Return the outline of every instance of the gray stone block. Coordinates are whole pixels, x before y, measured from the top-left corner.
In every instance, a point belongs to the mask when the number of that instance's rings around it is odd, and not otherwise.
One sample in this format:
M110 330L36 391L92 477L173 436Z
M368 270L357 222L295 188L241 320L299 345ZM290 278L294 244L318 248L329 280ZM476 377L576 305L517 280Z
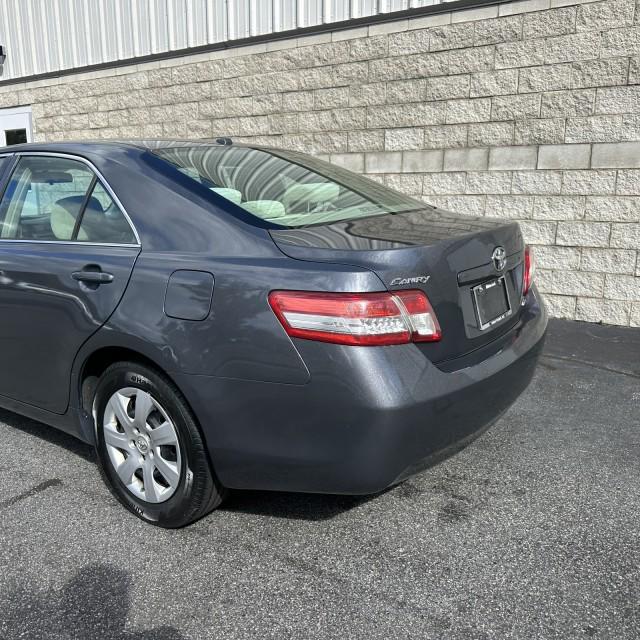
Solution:
M469 97L470 91L470 77L467 75L455 75L450 77L444 76L435 78L431 78L427 81L426 92L426 100L443 100Z
M520 40L522 36L522 16L502 17L478 21L475 26L474 45L482 45L495 44L513 41Z
M447 149L444 153L444 171L475 171L486 170L488 166L489 149L477 148L479 149Z
M560 270L554 272L551 293L563 295L587 296L594 297L602 297L604 288L604 274Z
M640 168L640 141L638 142L598 143L593 145L592 168Z
M535 200L533 217L536 219L561 221L568 220L576 220L584 218L585 208L585 197L561 196L537 196Z
M384 131L380 130L363 130L359 131L348 131L348 148L349 152L380 151L384 149Z
M506 69L489 72L476 73L471 76L471 84L470 93L471 97L483 97L488 96L513 94L517 93L518 87L518 71L515 69Z
M570 63L563 64L559 64L539 66L526 68L519 70L518 93L545 92L570 89L573 85L574 66Z
M535 245L553 245L555 241L558 223L547 221L532 221L526 220L519 223L526 242Z
M625 249L607 249L584 248L582 250L581 269L586 271L607 273L628 274L633 275L635 271L636 259L636 251Z
M640 224L634 223L615 223L611 225L611 231L610 246L614 247L634 249L640 251Z
M440 51L444 50L471 47L474 45L474 37L475 27L473 22L465 23L447 25L434 27L430 32L430 51Z
M415 197L420 197L422 194L422 175L416 174L385 174L385 183L388 187Z
M369 128L394 128L436 124L440 124L445 122L446 112L446 103L442 102L434 103L413 103L397 105L373 107L368 109L367 122Z
M401 129L391 129L385 131L385 149L391 151L415 149L419 149L423 148L424 138L424 130L421 128L403 128Z
M520 42L507 43L496 45L495 54L495 69L524 67L543 64L544 62L544 46L541 46L540 41L530 40Z
M616 171L610 170L579 170L575 171L567 171L563 172L562 194L567 195L597 195L614 194L616 191ZM618 185L621 179L618 176Z
M589 168L591 153L591 145L587 144L565 144L563 145L544 145L539 148L538 161L538 169L584 169Z
M550 315L553 317L568 319L575 319L576 297L572 296L564 296L551 294L545 291L545 304Z
M574 32L576 13L576 7L569 7L558 9L531 13L524 16L523 31L523 37L525 40L570 34Z
M565 119L561 118L537 118L539 119L518 120L515 124L514 143L520 145L533 145L562 143L565 139Z
M557 194L561 191L562 177L562 173L557 171L513 171L512 193L516 194L537 195L544 194Z
M640 222L640 198L633 196L590 196L587 205L586 218L592 220L618 222Z
M600 44L600 34L597 30L596 32L586 32L549 38L545 42L545 54L544 59L546 64L563 62L596 59L599 57Z
M605 279L604 296L609 299L618 300L636 301L640 300L640 277L629 275L606 274Z
M629 63L627 58L615 58L611 59L605 59L576 62L572 63L572 88L582 88L608 86L623 85L627 83L627 75ZM637 78L634 77L634 64L632 59L629 71L629 83L637 83Z
M619 170L617 173L617 181L615 189L615 193L619 195L631 195L635 196L640 195L640 169L630 169L628 170Z
M568 143L581 143L600 142L617 141L621 135L623 119L621 115L608 115L606 116L592 116L584 118L568 118L566 124L565 141Z
M579 248L569 247L543 246L537 246L534 250L534 254L536 263L540 268L557 270L562 269L573 270L579 268L581 257L581 251Z
M490 149L489 165L489 169L494 170L536 169L538 148L534 146L512 146L510 147L498 147Z
M584 90L564 91L556 91L542 94L541 117L557 117L588 116L593 114L595 102L596 93L595 89L588 89Z
M529 118L535 118L540 116L541 98L540 94L519 94L521 95L499 96L492 98L492 107L491 116L493 120L507 120Z
M442 171L443 167L443 151L439 150L424 150L422 151L404 151L402 154L402 171L410 173L415 172L420 173Z
M365 169L366 173L397 173L401 171L402 167L402 152L373 152L365 154Z
M465 192L466 178L466 173L462 172L444 172L442 173L428 173L423 176L423 194L428 195L432 195L462 194Z
M349 98L348 102L350 107L363 106L372 106L387 103L386 87L385 83L366 83L368 84L353 85L348 88L349 94Z
M634 20L634 16L635 0L608 0L605 2L595 2L591 4L585 4L579 7L577 11L576 27L577 31L604 31L632 25Z
M514 143L514 123L510 122L488 122L486 123L473 123L468 125L468 147L474 147L509 146Z
M468 134L468 126L464 124L458 124L454 125L450 125L428 126L424 128L424 145L426 149L458 148L467 146Z
M495 67L495 46L482 46L446 52L448 63L447 72L451 74L459 74L493 70ZM439 55L444 55L444 51Z
M396 103L417 102L424 100L426 92L426 80L422 79L416 80L404 80L389 82L386 85L387 102L392 104Z
M591 322L601 322L606 324L623 325L629 324L629 320L632 303L627 301L622 301L588 297L578 297L575 315L576 320Z
M446 122L449 124L490 121L491 117L491 112L492 106L490 98L472 98L474 99L451 100L447 102Z
M630 86L628 87L620 87L602 88L598 89L595 105L595 113L601 114L640 113L640 86Z
M364 170L364 153L341 153L339 154L331 154L329 161L332 163L358 173L362 173Z
M558 225L556 241L558 245L582 247L607 247L609 244L609 239L611 232L611 225L607 223L583 222L559 222Z
M389 55L394 56L399 56L425 52L429 52L429 46L430 34L429 30L423 29L417 30L406 31L392 34L388 36L389 40Z
M467 172L466 193L472 195L492 194L496 195L503 194L510 194L512 177L511 172L507 171L483 171L479 172L473 171Z

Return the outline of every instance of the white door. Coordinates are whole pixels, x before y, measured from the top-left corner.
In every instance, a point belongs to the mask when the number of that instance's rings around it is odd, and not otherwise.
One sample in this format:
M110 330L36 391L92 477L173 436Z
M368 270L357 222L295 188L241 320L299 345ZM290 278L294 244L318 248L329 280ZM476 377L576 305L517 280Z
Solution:
M0 147L8 146L32 141L32 122L31 107L15 107L17 108L0 109Z

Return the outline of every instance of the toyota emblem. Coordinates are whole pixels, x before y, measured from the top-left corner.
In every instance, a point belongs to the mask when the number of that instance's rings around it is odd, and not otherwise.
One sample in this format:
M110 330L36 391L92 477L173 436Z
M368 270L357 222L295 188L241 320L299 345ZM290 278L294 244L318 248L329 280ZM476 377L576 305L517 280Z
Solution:
M494 249L491 257L494 264L496 270L501 271L505 268L507 260L506 259L506 252L503 246L499 246Z

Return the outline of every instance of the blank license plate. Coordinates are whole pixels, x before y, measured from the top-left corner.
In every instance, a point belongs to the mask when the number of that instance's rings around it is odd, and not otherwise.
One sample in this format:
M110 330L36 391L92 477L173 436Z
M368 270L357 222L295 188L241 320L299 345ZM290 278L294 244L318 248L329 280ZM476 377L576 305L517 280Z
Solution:
M509 299L505 278L501 277L477 286L472 289L480 329L483 330L492 326L511 315L512 311Z

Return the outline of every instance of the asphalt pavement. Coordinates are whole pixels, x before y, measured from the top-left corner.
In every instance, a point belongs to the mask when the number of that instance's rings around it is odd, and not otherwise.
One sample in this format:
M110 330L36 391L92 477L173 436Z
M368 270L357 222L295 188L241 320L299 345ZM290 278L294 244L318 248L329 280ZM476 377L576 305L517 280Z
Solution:
M545 352L531 387L495 426L461 453L380 495L364 498L235 491L224 507L188 528L172 532L145 525L118 505L102 483L90 448L37 422L0 411L0 639L159 639L408 638L431 639L573 638L640 639L640 329L626 329L552 320Z

